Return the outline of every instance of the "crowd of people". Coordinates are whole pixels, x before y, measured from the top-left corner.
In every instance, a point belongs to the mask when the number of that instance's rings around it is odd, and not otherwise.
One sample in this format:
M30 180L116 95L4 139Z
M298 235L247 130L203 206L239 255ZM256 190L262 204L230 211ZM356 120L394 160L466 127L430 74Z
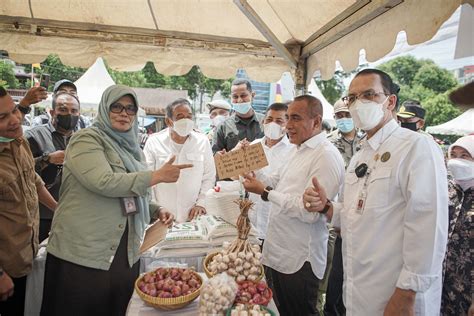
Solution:
M312 95L297 96L290 103L272 103L263 114L257 113L251 104L256 95L247 79L237 79L232 83L230 104L223 100L209 102L208 107L212 124L207 134L195 130L191 105L187 99L177 99L165 108L166 128L148 137L142 150L140 143L137 116L139 106L136 94L126 86L114 85L105 90L99 105L97 118L89 128L80 127L80 98L73 83L67 80L58 81L53 91L52 108L47 121L23 133L21 123L33 104L47 97L42 87L31 88L19 104L15 104L4 88L0 90L0 315L23 315L26 279L31 270L39 243L48 238L41 315L94 315L124 315L139 273L139 249L146 226L159 219L167 225L194 220L206 212L205 193L217 184L214 156L258 143L262 144L268 163L264 168L242 175L243 185L254 205L250 218L262 246L265 276L273 291L280 315L473 315L472 232L474 177L474 135L461 137L449 147L447 158L429 134L423 131L425 112L420 101L410 100L398 105L399 86L385 72L366 68L354 76L347 95L333 105L336 130L328 134L324 131L322 103Z

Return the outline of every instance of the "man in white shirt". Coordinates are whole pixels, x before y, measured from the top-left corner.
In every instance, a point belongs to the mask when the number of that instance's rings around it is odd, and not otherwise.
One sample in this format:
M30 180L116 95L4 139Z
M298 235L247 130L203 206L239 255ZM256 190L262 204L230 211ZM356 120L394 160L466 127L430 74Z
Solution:
M326 191L326 186L315 178L312 188L307 189L303 197L305 207L311 215L326 207L334 225L341 228L344 271L344 301L348 315L439 315L442 275L442 264L446 247L448 222L448 198L446 170L442 155L433 140L399 126L393 118L396 109L398 88L386 73L373 69L365 69L357 74L351 83L348 96L344 98L357 127L367 131L367 140L363 142L361 150L354 155L347 170L344 186L343 202L332 205Z
M192 168L184 170L176 183L160 183L152 188L153 198L172 213L178 222L184 222L206 213L204 206L205 193L214 186L216 174L214 160L209 142L206 136L193 130L194 126L193 117L190 103L185 99L178 99L167 106L165 122L169 127L151 136L145 145L144 152L149 167L155 170L160 167L172 156L176 156L176 163L182 163L193 164Z
M267 108L263 124L264 133L264 137L254 140L252 144L261 142L269 165L258 171L269 177L274 173L281 169L288 161L291 152L295 146L289 142L286 132L286 126L288 119L287 111L288 105L281 103L273 103ZM269 215L271 203L262 200L259 195L251 194L250 199L256 203L249 214L250 219L257 231L257 235L259 239L264 240L266 235L269 219Z
M261 181L251 175L247 175L244 184L247 191L261 195L262 200L271 201L270 218L263 251L263 264L270 268L274 293L279 303L279 310L281 315L317 315L316 306L319 280L323 277L326 264L328 233L325 216L317 213L310 213L305 210L301 196L313 177L318 177L328 189L328 195L334 198L342 185L344 170L344 162L338 150L327 140L326 135L321 129L323 112L321 102L313 96L305 95L294 98L288 109L287 133L291 143L296 145L287 162L280 171L268 177L260 172L258 176Z

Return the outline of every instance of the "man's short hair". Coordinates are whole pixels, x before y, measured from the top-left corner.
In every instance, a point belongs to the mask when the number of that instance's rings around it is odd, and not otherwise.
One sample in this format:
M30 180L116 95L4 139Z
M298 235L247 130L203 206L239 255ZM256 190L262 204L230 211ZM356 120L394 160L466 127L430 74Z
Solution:
M4 87L0 86L0 97L3 97L7 95L8 93Z
M323 107L321 101L317 98L311 95L302 95L294 98L294 101L304 101L307 103L308 107L308 113L310 117L310 118L314 118L318 115L320 115L322 119L323 115Z
M69 96L75 99L80 107L80 102L77 96L70 94L66 92L60 92L58 93L53 95L52 100L52 109L54 110L56 108L57 98L64 95Z
M238 86L244 84L245 84L248 91L251 92L252 92L252 87L250 81L246 79L240 78L238 79L233 80L232 85L233 86Z
M285 113L288 109L288 104L286 103L281 103L277 102L272 104L266 109L265 114L267 114L270 110L277 111L285 111Z
M393 82L392 78L386 73L378 69L368 68L360 71L356 74L354 78L355 78L362 75L368 75L373 74L378 75L381 81L384 92L384 93L397 96L396 106L395 108L397 111L399 106L398 95L398 94L400 90L400 86Z
M167 105L166 110L166 117L171 118L173 117L173 112L175 108L182 105L186 105L190 107L192 109L190 102L187 99L183 98L179 98Z

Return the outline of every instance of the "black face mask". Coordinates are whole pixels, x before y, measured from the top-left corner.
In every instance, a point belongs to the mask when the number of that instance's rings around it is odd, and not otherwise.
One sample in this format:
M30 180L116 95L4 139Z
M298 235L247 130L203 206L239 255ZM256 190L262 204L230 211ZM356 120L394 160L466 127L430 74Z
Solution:
M410 123L406 122L401 122L401 127L409 129L416 132L417 130L418 132L417 123L417 122Z
M57 127L59 127L67 131L69 131L74 130L78 122L79 118L79 116L74 116L69 114L67 115L57 115L56 117L56 121Z

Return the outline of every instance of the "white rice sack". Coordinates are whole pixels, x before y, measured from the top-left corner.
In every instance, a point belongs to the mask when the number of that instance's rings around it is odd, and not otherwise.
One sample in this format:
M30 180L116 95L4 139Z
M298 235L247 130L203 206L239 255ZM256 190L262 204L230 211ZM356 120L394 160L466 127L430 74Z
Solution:
M206 228L208 232L208 239L225 236L237 236L238 233L236 227L230 223L226 222L223 218L215 215L203 215L205 216L200 216L199 220Z
M218 216L222 218L227 222L235 225L240 214L239 204L235 203L240 197L239 188L238 190L239 181L232 181L234 182L223 183L220 192L217 192L213 189L211 189L206 193L205 204L207 214L212 215ZM235 189L235 183L237 186Z
M199 221L194 221L192 222L179 223L174 224L171 228L169 228L166 236L164 240L156 246L162 249L176 248L197 247L204 247L208 246L208 235L207 228Z

